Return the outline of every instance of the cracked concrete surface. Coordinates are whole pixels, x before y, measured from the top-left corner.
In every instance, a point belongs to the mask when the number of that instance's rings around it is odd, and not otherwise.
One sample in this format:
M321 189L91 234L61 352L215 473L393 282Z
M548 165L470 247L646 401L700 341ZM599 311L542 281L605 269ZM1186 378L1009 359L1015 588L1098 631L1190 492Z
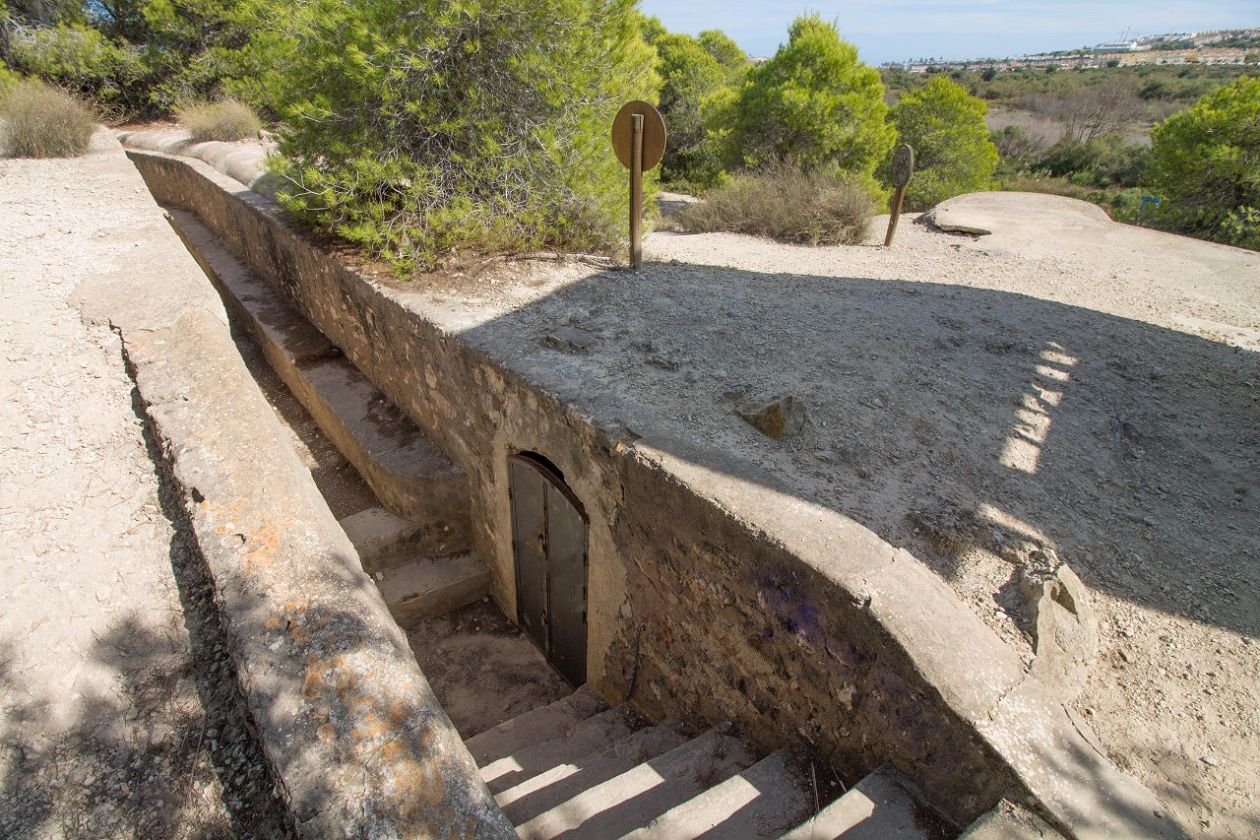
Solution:
M98 133L90 155L72 160L0 160L0 447L0 835L7 837L124 837L285 836L284 816L271 794L271 783L239 709L204 571L172 507L136 404L117 335L105 324L82 320L75 295L81 281L116 271L136 245L134 230L155 220L156 208L137 178L119 190L120 153L109 137Z

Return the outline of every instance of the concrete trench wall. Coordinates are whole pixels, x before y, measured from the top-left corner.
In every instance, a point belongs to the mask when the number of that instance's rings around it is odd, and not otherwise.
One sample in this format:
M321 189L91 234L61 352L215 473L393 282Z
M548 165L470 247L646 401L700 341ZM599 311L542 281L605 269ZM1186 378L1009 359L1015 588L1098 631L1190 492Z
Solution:
M479 777L476 765L421 672L409 646L356 553L238 353L220 297L170 227L121 149L94 144L87 170L94 190L116 191L130 247L106 249L106 262L84 273L72 300L82 318L116 331L140 411L156 444L173 506L167 515L186 521L193 551L210 573L227 647L246 707L241 713L262 747L274 782L299 836L306 838L514 838L516 833Z
M306 241L271 203L197 162L147 153L130 154L159 201L193 211L232 250L260 274L287 291L303 312L467 471L471 484L475 546L491 568L494 597L510 616L516 611L505 458L514 451L536 451L555 463L586 508L590 521L588 672L593 683L614 701L629 696L649 713L707 723L729 720L767 749L801 741L854 779L889 760L907 773L939 808L962 825L976 818L1004 796L1038 805L1070 836L1092 836L1072 821L1096 819L1070 803L1060 807L1058 786L1031 757L1040 748L1008 733L1005 698L1034 689L1016 657L918 561L841 515L776 491L765 476L747 477L739 463L715 463L715 455L645 432L642 441L562 404L507 365L425 317L419 296L383 286L347 268ZM1018 706L1021 712L1043 701L1037 692ZM1140 785L1133 809L1150 808Z

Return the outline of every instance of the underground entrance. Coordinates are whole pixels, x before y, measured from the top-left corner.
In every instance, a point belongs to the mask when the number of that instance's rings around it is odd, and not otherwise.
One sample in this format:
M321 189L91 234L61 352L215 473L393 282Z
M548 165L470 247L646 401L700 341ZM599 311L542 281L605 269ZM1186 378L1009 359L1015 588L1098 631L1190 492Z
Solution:
M587 520L584 508L553 463L537 453L524 452L511 456L508 464L518 621L559 672L576 688L586 681Z

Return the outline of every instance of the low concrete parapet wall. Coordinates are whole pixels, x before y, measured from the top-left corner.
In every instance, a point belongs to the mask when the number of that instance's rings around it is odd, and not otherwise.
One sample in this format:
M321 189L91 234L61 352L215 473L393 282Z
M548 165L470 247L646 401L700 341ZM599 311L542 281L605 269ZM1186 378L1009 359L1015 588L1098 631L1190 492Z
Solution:
M855 778L890 760L955 821L969 823L1004 796L1036 806L1070 837L1179 836L1150 792L1116 770L1077 730L1060 703L1025 672L1017 657L921 563L844 516L777 490L772 477L751 474L743 463L675 438L633 406L619 405L617 416L591 415L557 399L513 364L511 348L458 333L427 309L424 296L379 283L350 269L311 244L272 203L197 162L137 151L132 156L159 201L195 212L223 243L289 297L368 377L442 446L470 476L475 546L491 567L495 597L510 615L516 607L505 459L519 450L541 453L560 469L590 516L588 674L611 700L627 696L650 712L707 724L729 720L767 748L800 741Z
M140 400L164 454L199 550L211 574L235 669L262 747L301 837L513 838L517 836L480 779L475 764L417 666L407 642L285 434L236 350L219 297L155 204L149 225L133 231L136 246L117 271L85 280L80 292L87 317L108 321L120 335ZM119 149L116 162L101 183L130 194L144 185Z

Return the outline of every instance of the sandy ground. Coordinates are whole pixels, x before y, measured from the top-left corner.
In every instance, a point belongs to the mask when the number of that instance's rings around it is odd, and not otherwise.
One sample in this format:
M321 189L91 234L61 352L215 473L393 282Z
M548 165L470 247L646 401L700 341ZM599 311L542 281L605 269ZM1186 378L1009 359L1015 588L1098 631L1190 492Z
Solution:
M194 551L155 461L116 337L107 326L84 324L72 299L80 280L117 269L131 248L128 227L154 207L137 177L120 189L118 152L103 155L99 136L95 154L71 161L0 161L0 448L0 835L9 838L62 837L278 837L286 834L282 811L271 796L271 783L243 718L203 564Z
M1260 836L1260 646L1260 254L1111 223L1093 206L1049 196L997 193L982 195L976 208L996 232L983 238L943 234L904 219L894 249L885 251L878 220L867 246L810 249L728 234L652 234L644 273L542 265L416 286L450 329L524 370L596 418L646 406L661 433L740 455L777 485L848 515L922 559L1029 662L1034 650L1020 578L1068 564L1092 592L1100 649L1083 683L1062 688L1109 755L1157 791L1185 825L1211 839ZM809 419L800 435L766 439L734 413L740 403L784 394L803 400Z

